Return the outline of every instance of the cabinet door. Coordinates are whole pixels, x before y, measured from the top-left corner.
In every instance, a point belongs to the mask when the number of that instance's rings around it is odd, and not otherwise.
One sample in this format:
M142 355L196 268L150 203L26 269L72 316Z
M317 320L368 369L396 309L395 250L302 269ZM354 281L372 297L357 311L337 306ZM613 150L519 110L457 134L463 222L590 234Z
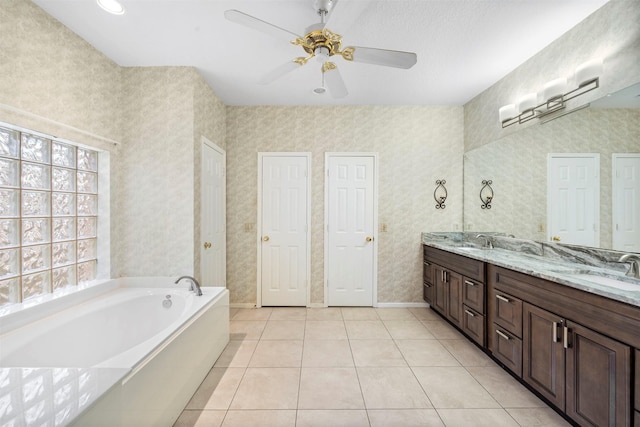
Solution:
M513 335L505 329L494 323L491 323L489 334L493 336L490 349L494 357L497 359L518 376L522 378L522 341Z
M524 302L523 309L523 380L563 411L565 407L565 353L560 337L561 328L563 319L556 315Z
M460 274L447 270L445 273L445 280L448 286L447 315L448 319L457 326L462 328L463 315L462 300L462 288L463 278Z
M563 343L566 348L566 414L581 425L610 426L627 426L631 424L631 351L630 347L575 323L567 322L566 336L563 336Z
M432 265L433 269L433 275L432 279L435 290L433 294L433 303L432 307L447 317L447 303L448 295L447 284L444 279L445 275L445 269L437 265Z

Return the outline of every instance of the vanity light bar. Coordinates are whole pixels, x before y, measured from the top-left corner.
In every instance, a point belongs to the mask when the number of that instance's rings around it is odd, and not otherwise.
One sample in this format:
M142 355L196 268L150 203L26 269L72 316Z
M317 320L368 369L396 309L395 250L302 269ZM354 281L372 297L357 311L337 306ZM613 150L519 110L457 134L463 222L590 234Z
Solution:
M517 104L511 104L503 106L499 110L500 121L503 129L516 123L521 124L534 119L538 119L555 112L566 108L566 102L577 97L593 90L599 88L599 76L602 71L602 59L597 59L582 64L576 68L575 79L578 85L578 87L570 91L566 92L566 78L561 78L551 81L544 85L542 93L542 97L545 101L537 105L538 93L533 93L526 95L519 100Z

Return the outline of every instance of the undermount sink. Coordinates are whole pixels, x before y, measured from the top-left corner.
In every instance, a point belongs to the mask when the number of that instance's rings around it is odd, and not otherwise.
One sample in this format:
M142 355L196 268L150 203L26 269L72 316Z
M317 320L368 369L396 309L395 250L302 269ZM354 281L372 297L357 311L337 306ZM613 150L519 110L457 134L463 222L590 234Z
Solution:
M576 274L572 276L583 280L611 287L622 290L629 291L640 291L640 281L630 281L634 279L624 280L626 278L616 278L594 274L584 273L580 274Z

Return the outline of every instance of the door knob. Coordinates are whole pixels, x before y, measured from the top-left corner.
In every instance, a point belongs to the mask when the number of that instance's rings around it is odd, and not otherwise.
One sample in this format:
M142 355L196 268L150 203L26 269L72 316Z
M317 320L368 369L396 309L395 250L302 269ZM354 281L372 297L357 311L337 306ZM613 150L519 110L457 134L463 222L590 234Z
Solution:
M204 244L204 248L207 249L211 247L213 245L209 242L205 242Z
M261 239L265 242L269 241L269 236L265 236Z
M552 239L552 241L557 242L559 242L561 240L559 236L553 236Z
M373 238L368 236L367 236L365 240L367 241L365 242L369 242L373 241Z

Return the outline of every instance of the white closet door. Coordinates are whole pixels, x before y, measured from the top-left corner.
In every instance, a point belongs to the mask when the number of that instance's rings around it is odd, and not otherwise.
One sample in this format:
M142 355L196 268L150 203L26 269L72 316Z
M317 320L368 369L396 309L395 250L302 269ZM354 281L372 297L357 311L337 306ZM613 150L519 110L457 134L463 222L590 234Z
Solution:
M613 154L613 249L628 252L640 252L640 153L631 153L627 154Z

